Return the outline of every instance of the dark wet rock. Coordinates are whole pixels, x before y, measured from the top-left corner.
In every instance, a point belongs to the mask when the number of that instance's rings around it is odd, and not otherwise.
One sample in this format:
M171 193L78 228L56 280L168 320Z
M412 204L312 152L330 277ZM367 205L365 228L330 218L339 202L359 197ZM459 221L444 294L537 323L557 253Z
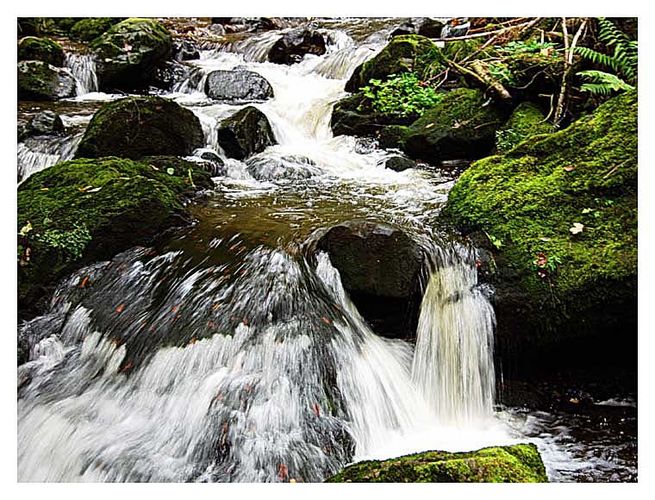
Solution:
M221 122L217 131L217 136L219 144L229 157L241 160L257 153L261 152L269 146L277 143L269 122L265 115L255 107L248 106Z
M397 172L401 172L408 169L415 168L417 166L416 162L404 156L397 155L389 158L385 161L385 168L388 168Z
M189 110L170 100L154 97L131 97L108 103L96 112L88 126L75 156L91 158L106 156L117 156L136 159L150 155L172 155L183 156L190 155L196 148L204 146L204 136L199 119Z
M177 41L173 43L173 59L177 61L195 60L199 59L200 55L199 51L195 44L188 40L184 40L182 41Z
M456 453L440 451L430 451L393 458L382 461L370 460L352 464L333 477L329 478L326 482L342 482L425 483L451 482L476 483L486 482L501 483L539 483L548 482L545 466L535 444L516 444L511 446L489 447L474 451Z
M416 34L430 38L440 38L444 25L444 23L436 19L428 18L419 18L415 19L411 19L404 22L396 28L390 33L390 38L405 35Z
M468 18L451 18L445 25L442 33L442 37L447 38L465 36L470 28L470 23Z
M410 125L415 119L408 117L403 117L375 112L370 107L362 94L355 94L341 100L334 105L330 125L335 135L349 135L367 137L379 137L379 135L385 133L385 129L391 125Z
M20 61L18 64L18 98L22 100L55 100L74 96L76 93L76 86L75 81L71 74L66 70L50 65L41 61Z
M324 54L326 50L326 45L324 36L318 31L303 28L290 31L286 33L274 44L269 53L268 58L270 62L289 65L300 62L306 54L320 55Z
M407 129L403 149L412 158L421 159L434 164L442 160L467 158L473 159L482 157L490 153L494 145L495 133L505 121L505 114L490 100L486 99L480 90L462 88L448 92L435 107L427 111Z
M404 338L412 338L415 334L416 323L420 301L420 290L419 281L425 257L419 245L402 231L391 225L363 220L353 220L330 228L318 237L314 248L327 252L334 267L339 271L344 287L362 315L369 323L377 334L389 337Z
M29 306L45 293L52 282L86 263L106 259L123 250L150 240L168 228L189 223L191 218L184 208L185 199L200 189L214 186L209 174L196 168L194 164L175 157L150 157L138 162L123 158L108 157L95 159L80 159L61 163L33 174L18 187L17 227L25 228L29 220L31 229L19 237L21 261L18 267L18 289L19 307Z
M176 84L185 80L190 77L191 69L187 65L174 61L165 61L158 66L154 71L153 77L151 83L154 87L165 90L172 90Z
M223 70L217 70L210 73L207 77L205 85L205 92L211 99L243 102L254 101L262 101L273 97L273 90L269 82L263 77L256 72L240 69L231 71Z
M316 165L314 161L309 158L297 155L287 155L285 156L258 156L250 158L246 163L248 172L254 178L261 181L288 180L294 180L307 179L322 172Z
M113 26L101 36L92 42L91 46L97 57L97 71L99 88L104 91L116 89L125 90L133 90L147 87L151 81L156 67L171 56L172 40L167 30L159 23L152 19L129 18Z
M213 176L223 176L227 174L227 168L222 158L214 151L208 149L204 150L199 150L194 152L194 155L202 160L199 165Z
M30 135L54 135L64 133L64 125L59 115L50 110L45 110L32 117L27 125L26 133Z
M30 36L21 39L18 45L18 61L29 60L35 60L44 62L53 66L60 67L64 65L64 51L60 44L47 38L41 38Z

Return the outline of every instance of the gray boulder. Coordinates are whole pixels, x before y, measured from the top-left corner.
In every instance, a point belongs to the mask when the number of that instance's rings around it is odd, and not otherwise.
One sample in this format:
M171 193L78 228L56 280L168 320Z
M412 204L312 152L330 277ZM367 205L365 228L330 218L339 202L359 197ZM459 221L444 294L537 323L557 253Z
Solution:
M211 99L242 102L255 101L262 101L273 97L273 90L269 82L259 74L251 71L238 69L233 71L221 70L214 71L208 75L205 85L205 92Z

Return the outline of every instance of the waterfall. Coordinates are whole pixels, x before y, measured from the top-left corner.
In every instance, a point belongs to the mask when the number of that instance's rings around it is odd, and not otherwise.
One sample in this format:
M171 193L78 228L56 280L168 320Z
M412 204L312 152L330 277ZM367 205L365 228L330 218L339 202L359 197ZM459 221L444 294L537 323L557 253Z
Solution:
M495 379L493 359L493 344L495 321L494 311L483 290L477 287L477 272L470 254L457 258L453 255L441 254L441 261L430 275L421 306L417 333L416 350L412 365L412 378L424 396L437 411L441 422L469 425L477 420L488 418L492 414L495 394Z
M29 138L24 142L18 144L17 160L18 166L18 181L22 182L34 173L54 165L59 162L68 160L72 158L82 138L83 134L78 134L66 137L50 136L42 136Z
M81 96L98 90L98 83L96 73L95 57L91 54L84 54L67 52L65 58L64 66L70 71L76 82L76 95Z

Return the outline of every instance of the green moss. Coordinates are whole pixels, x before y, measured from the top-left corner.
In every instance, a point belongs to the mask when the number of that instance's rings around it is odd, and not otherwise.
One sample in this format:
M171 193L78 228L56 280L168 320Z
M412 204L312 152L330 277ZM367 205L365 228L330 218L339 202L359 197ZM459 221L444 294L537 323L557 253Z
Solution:
M352 92L357 91L372 79L386 80L391 75L395 75L405 72L414 71L421 79L443 69L443 60L440 51L429 38L417 35L402 35L392 39L386 47L373 58L356 68L352 76L346 85L345 89Z
M195 168L193 164L176 159L159 158L141 162L109 157L108 158L75 160L58 164L33 175L18 187L18 230L29 227L19 239L22 263L19 267L19 302L23 305L33 302L43 291L43 287L85 262L107 258L131 246L145 242L170 226L183 221L187 216L183 206L184 198L209 182L207 173Z
M204 135L198 118L189 110L168 99L151 96L149 97L130 97L105 104L93 117L87 128L76 153L76 157L99 157L112 155L135 159L150 155L188 155L204 144Z
M508 151L524 140L534 135L553 133L554 129L537 106L528 102L523 102L514 111L509 119L496 133L496 148L499 153L503 153Z
M92 41L107 31L115 24L119 23L121 18L101 18L85 18L75 23L70 30L71 39L72 38L83 41Z
M18 60L35 60L42 61L48 64L61 67L64 61L64 51L60 44L47 38L41 38L30 36L21 39L18 45Z
M148 84L152 77L152 73L156 65L170 57L172 45L172 38L168 31L154 19L130 18L114 25L102 35L91 42L91 47L95 52L98 58L97 69L101 89L115 88L130 89L142 87Z
M407 131L404 149L411 157L433 162L445 159L478 158L488 153L493 145L495 132L504 123L504 117L500 110L491 102L487 100L481 90L461 88L447 93L435 107L425 112L422 117L413 123Z
M622 314L633 314L633 309L625 305L635 303L637 266L637 93L630 92L606 102L591 115L582 118L566 129L552 134L532 136L504 155L488 157L473 164L460 178L452 189L444 214L467 231L481 230L503 244L495 259L499 268L500 299L507 293L518 294L518 308L512 307L514 315L520 313L522 324L534 337L571 334L580 335L597 323L606 321L611 307L623 308ZM573 235L570 230L576 223L585 225L581 233Z
M543 463L536 447L532 444L520 444L511 446L486 448L471 452L454 453L437 451L430 451L382 461L365 461L349 466L339 473L326 481L329 482L513 482L548 482Z
M41 61L20 61L18 64L18 98L22 100L54 100L58 98L74 96L75 88L74 80L70 75L55 67Z

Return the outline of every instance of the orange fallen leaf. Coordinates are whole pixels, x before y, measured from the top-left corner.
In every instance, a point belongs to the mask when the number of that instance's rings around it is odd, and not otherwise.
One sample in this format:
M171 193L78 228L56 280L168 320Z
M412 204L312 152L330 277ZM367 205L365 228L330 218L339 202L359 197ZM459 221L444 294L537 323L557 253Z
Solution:
M286 465L284 464L279 464L278 471L278 477L283 481L287 479L288 477L288 469Z
M325 324L330 325L332 324L331 320L328 318L324 316L320 318L322 319L322 320Z
M575 166L571 165L569 165L564 167L563 166L563 170L569 172L575 170Z
M125 308L125 304L120 304L120 305L116 307L116 313L120 313L119 314L123 312Z
M84 288L88 285L89 281L89 276L85 276L81 281L79 285L79 288Z

